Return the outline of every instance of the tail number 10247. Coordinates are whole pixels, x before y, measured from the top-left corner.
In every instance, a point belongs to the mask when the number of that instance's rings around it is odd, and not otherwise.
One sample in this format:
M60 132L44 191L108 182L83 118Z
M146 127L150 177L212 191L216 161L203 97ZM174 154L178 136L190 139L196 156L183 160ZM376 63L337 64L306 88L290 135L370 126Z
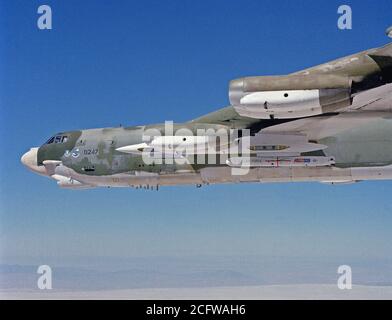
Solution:
M98 154L98 149L86 149L83 151L84 155L94 155Z

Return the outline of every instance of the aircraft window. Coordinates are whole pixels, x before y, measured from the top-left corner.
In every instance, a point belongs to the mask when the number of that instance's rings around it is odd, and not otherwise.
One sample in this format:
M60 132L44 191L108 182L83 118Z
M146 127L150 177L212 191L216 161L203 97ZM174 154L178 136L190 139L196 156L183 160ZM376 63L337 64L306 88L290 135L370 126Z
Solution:
M54 139L54 137L51 137L46 143L46 144L50 144L53 143Z
M55 139L55 143L61 143L61 136L56 136Z
M62 143L66 143L68 139L68 137L67 136L63 136L62 139Z

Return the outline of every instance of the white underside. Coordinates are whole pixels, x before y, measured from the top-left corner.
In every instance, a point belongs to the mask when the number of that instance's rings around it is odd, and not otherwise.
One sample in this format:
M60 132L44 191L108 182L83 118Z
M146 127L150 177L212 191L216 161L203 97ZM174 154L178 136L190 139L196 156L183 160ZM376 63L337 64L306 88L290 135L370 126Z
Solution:
M92 187L154 187L168 185L193 185L228 183L253 182L265 183L270 182L300 182L313 181L325 183L347 183L368 180L383 180L392 179L392 166L347 168L325 167L289 167L267 168L248 168L242 169L226 167L227 166L202 168L199 172L183 172L160 174L139 171L130 173L125 173L103 176L89 176L76 173L75 171L60 164L56 169L56 173L51 177L61 182L61 186L73 188ZM68 179L69 184L65 183Z

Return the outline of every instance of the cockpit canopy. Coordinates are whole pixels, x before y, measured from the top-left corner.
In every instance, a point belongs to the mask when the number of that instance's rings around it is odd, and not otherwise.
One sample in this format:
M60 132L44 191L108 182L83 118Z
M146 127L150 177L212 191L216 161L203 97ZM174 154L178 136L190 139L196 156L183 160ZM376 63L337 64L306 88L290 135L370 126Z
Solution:
M54 136L53 136L45 142L45 144L60 143L66 143L68 140L68 136L63 134L58 134Z

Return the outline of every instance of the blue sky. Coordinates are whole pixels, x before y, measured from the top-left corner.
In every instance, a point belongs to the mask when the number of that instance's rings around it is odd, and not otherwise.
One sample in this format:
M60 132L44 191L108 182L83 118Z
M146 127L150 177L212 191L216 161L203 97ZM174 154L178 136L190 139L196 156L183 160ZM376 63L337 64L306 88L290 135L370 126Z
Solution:
M159 192L124 189L102 189L79 191L61 190L50 180L33 174L20 165L20 156L31 147L40 145L54 133L62 130L165 122L165 120L186 121L229 104L227 86L231 79L242 76L284 74L386 43L385 28L392 24L390 17L392 6L391 1L181 1L0 1L0 83L1 165L0 246L5 263L13 256L23 257L26 262L36 257L97 256L122 256L255 255L343 257L382 258L392 253L392 206L390 200L392 182L364 182L352 185L328 186L315 183L283 184L246 184L209 186L197 190L194 186L161 188ZM340 4L350 4L353 11L353 30L340 31L336 26L337 9ZM53 12L53 30L40 31L36 26L39 4L49 4Z

